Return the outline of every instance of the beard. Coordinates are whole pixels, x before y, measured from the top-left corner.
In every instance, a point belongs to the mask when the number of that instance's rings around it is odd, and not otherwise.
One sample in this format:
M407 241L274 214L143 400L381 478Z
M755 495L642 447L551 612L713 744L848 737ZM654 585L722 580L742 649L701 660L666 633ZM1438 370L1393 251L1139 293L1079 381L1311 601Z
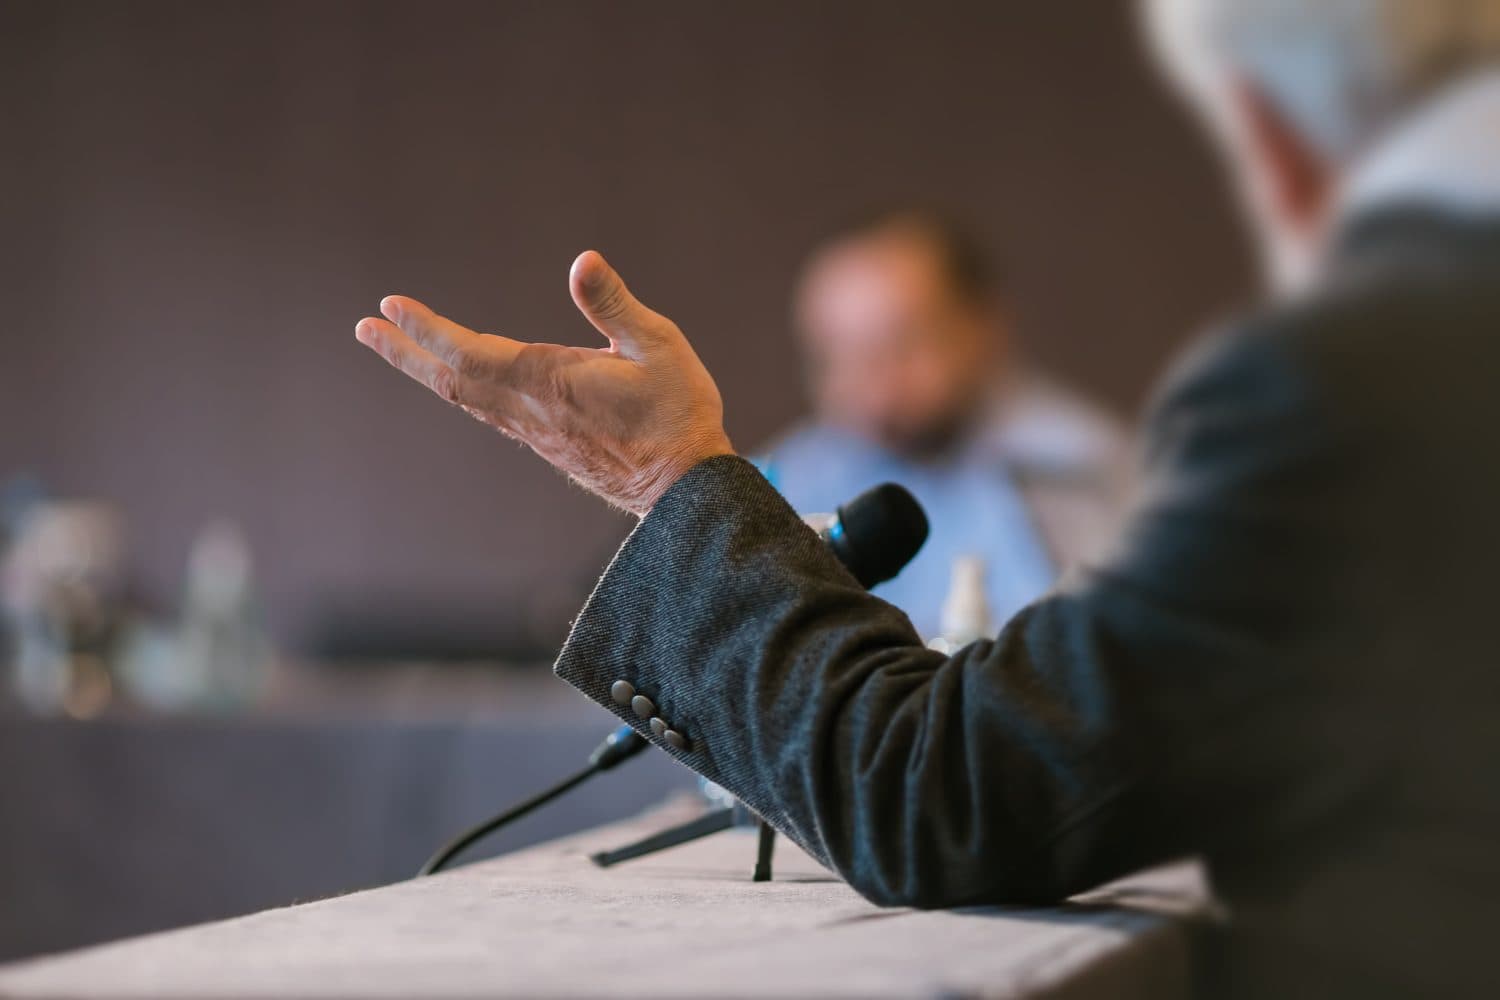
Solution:
M976 405L970 401L918 422L887 421L878 426L875 434L881 446L901 457L916 462L933 462L951 455L967 439L975 417Z

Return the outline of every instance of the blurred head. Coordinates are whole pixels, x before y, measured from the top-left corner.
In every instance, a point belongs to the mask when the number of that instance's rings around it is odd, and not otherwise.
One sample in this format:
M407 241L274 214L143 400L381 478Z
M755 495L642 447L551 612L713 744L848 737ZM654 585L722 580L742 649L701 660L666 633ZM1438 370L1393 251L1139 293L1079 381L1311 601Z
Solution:
M942 452L962 434L990 389L1004 361L1006 340L988 260L972 237L938 215L903 210L882 215L841 231L820 247L806 263L796 300L796 322L803 344L811 392L819 417L900 453L918 458Z
M1222 145L1241 190L1250 221L1259 236L1269 278L1280 287L1304 282L1326 233L1332 210L1351 166L1403 116L1447 84L1495 60L1500 50L1500 0L1145 0L1148 27L1162 61L1188 97L1198 106Z

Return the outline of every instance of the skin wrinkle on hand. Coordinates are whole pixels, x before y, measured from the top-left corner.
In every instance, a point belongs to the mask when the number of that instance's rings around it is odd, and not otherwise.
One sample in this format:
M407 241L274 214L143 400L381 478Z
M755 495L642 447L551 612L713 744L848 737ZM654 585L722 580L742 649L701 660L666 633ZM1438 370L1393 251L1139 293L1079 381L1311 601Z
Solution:
M390 295L380 300L381 317L367 317L356 325L356 338L393 366L474 418L523 443L578 484L614 505L644 517L662 494L692 467L708 457L735 453L722 426L722 402L717 386L676 324L639 303L602 256L590 250L577 258L570 271L570 292L579 310L609 342L608 348L577 348L545 343L526 343L469 330L406 296Z

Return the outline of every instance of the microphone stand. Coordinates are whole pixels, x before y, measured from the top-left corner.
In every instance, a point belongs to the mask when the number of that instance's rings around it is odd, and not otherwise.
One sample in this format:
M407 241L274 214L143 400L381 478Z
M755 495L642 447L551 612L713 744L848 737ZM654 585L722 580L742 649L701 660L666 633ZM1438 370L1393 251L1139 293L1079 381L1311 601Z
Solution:
M773 827L736 800L731 804L718 807L703 815L617 848L593 853L590 858L598 867L606 867L652 854L703 838L736 826L756 825L758 829L757 858L751 881L762 882L772 879L772 862L776 833Z

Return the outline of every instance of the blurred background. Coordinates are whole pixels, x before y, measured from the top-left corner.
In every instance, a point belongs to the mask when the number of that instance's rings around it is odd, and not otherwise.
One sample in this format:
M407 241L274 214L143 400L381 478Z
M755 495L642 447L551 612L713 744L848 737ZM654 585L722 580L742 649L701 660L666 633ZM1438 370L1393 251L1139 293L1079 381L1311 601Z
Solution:
M0 959L366 886L409 874L444 835L575 768L609 727L609 717L551 680L545 668L588 587L630 525L524 451L398 377L352 339L353 324L390 291L416 296L465 324L518 337L595 344L566 294L566 268L580 249L602 249L644 300L678 320L721 385L732 439L757 449L806 409L788 306L801 258L834 225L870 207L920 201L962 218L1002 257L1019 337L1030 355L1126 419L1136 412L1173 349L1248 292L1251 274L1209 151L1148 69L1126 0L1076 6L1032 1L909 4L872 2L102 3L0 1L0 344L0 540L6 540L5 708L0 734ZM640 809L690 777L654 758L493 845L495 850Z

